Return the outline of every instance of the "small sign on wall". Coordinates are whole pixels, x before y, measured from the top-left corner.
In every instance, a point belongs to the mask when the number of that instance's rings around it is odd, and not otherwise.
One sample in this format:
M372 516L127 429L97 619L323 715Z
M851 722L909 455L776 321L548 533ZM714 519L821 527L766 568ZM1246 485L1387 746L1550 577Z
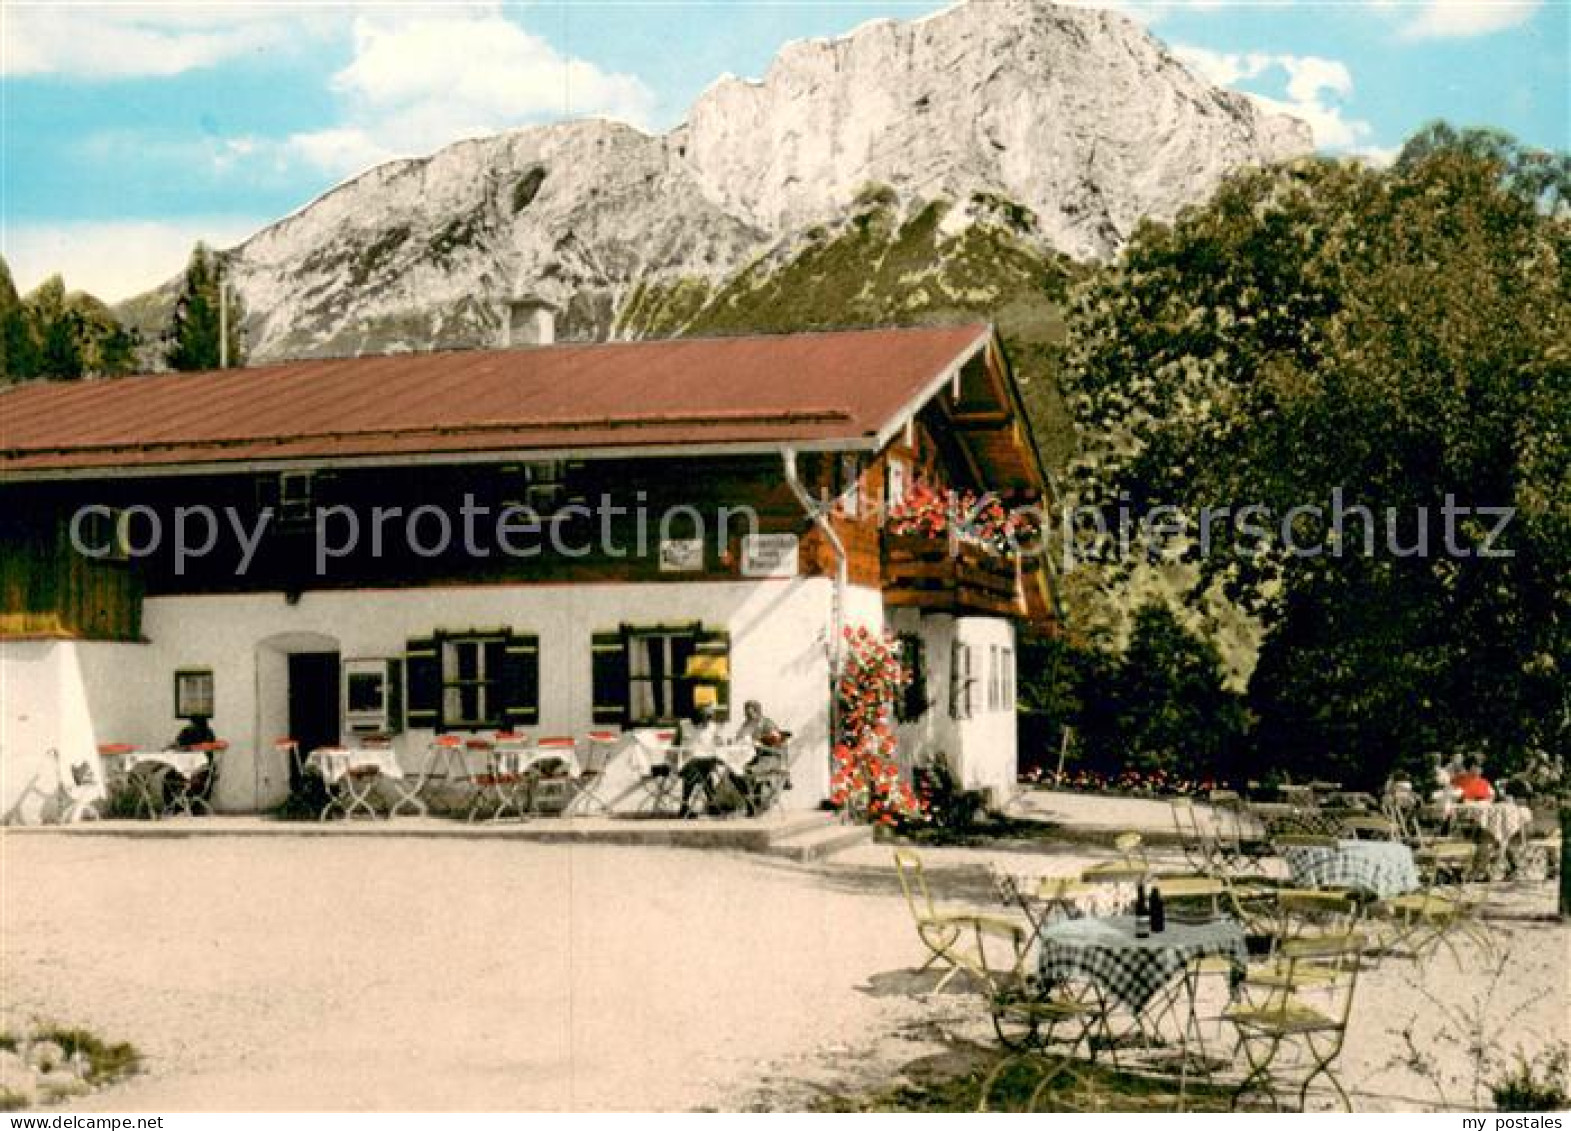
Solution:
M665 572L698 572L704 569L704 541L700 539L669 539L660 541L659 552L660 571Z
M756 534L743 537L741 574L750 577L796 577L799 568L798 561L799 541L795 533L780 533Z

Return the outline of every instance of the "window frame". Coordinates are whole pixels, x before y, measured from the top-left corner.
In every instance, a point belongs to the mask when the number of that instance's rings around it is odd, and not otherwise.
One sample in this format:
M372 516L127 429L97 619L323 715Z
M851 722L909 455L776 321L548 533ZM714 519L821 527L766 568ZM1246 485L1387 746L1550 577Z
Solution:
M481 631L444 634L437 639L439 680L437 721L439 731L469 731L502 728L505 722L506 702L505 682L506 652L510 634L505 630ZM449 648L457 649L466 646L475 648L475 677L449 677ZM476 718L449 713L449 694L456 690L460 713L463 704L463 689L476 689ZM487 671L486 645L498 646L499 654L495 672ZM463 666L459 653L454 651L454 669L461 673Z
M622 631L626 668L626 717L629 728L676 724L691 716L694 681L684 673L687 663L696 653L703 630L700 624L686 625L625 626ZM635 642L650 642L663 641L660 675L651 670L644 675L637 672ZM648 684L648 698L652 714L640 714L636 708L639 702L638 688L640 684ZM680 640L688 643L687 653L678 658L676 646ZM643 659L653 660L652 652ZM686 711L682 710L685 691Z
M216 680L213 669L209 667L176 668L173 677L174 718L188 720L199 718L210 719L214 717L216 706ZM186 680L205 680L205 688L206 710L181 710L186 707L185 698L187 693L184 686Z

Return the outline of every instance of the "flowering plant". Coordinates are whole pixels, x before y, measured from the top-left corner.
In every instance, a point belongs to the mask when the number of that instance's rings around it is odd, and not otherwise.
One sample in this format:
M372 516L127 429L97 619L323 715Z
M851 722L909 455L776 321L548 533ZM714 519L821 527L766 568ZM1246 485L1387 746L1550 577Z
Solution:
M893 703L910 676L901 661L898 644L891 635L870 633L865 627L844 630L847 654L836 690L839 713L839 733L835 751L830 797L831 804L857 819L890 827L902 820L921 819L923 807L901 776L896 755L897 742L891 723Z
M1061 790L1145 796L1202 796L1224 784L1210 776L1191 778L1158 769L1147 772L1127 768L1115 775L1085 769L1067 770L1060 774L1041 767L1020 774L1021 783Z
M902 502L890 510L886 518L886 528L893 534L935 538L951 536L964 543L979 546L1000 555L1016 553L1035 538L1039 528L1035 516L1026 511L1007 509L995 493L979 496L971 491L939 491L919 479L909 487Z

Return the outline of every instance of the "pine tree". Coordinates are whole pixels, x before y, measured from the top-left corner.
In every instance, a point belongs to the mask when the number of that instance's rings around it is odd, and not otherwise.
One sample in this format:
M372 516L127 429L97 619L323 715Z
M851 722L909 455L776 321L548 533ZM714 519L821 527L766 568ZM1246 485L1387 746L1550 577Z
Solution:
M187 371L213 369L220 367L220 322L219 295L221 263L218 255L200 242L192 253L168 331L166 359L172 369ZM233 366L241 363L238 326L242 314L238 302L231 296L228 323L228 364Z

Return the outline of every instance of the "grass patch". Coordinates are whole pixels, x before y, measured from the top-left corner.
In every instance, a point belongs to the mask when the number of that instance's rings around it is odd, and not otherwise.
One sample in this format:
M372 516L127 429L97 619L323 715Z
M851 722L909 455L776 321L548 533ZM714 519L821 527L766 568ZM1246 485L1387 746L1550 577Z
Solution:
M140 1054L131 1044L124 1042L109 1043L83 1029L50 1026L39 1030L34 1039L40 1041L52 1041L62 1048L68 1059L79 1054L88 1062L87 1083L96 1086L101 1086L139 1071L141 1060Z
M831 1095L813 1105L814 1111L853 1112L968 1112L982 1110L1006 1112L1059 1112L1092 1111L1144 1113L1183 1111L1196 1112L1225 1112L1230 1109L1231 1091L1191 1080L1181 1102L1177 1082L1117 1071L1113 1067L1075 1062L1073 1071L1058 1072L1044 1083L1045 1061L1023 1056L1002 1068L989 1084L989 1078L1007 1057L995 1050L980 1061L969 1057L965 1070L958 1072L922 1070L920 1064L909 1066L906 1075L912 1078L887 1090L862 1097ZM985 1105L982 1094L984 1085L989 1086Z

